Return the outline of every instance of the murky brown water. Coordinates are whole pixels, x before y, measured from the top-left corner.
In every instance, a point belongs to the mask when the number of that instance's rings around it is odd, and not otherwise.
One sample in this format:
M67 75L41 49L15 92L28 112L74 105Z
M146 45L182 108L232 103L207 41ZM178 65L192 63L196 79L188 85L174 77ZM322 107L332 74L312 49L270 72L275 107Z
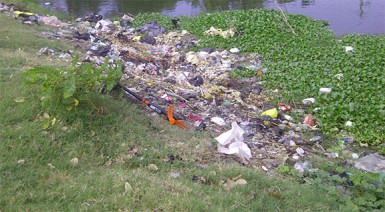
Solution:
M68 12L69 16L80 17L93 12L107 17L126 13L137 14L141 12L160 12L172 16L178 16L182 15L193 16L203 12L208 12L228 10L258 8L272 8L277 9L273 0L41 0L42 4L49 2L52 4L48 7L53 7ZM352 33L385 34L385 0L288 0L285 4L280 6L285 10L292 13L304 14L313 18L327 20L331 23L330 28L338 35Z

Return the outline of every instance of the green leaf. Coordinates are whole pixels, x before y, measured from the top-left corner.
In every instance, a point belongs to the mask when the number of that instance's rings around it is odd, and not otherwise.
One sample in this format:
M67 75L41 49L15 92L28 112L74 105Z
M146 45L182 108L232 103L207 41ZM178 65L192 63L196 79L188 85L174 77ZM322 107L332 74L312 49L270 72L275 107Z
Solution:
M71 80L67 80L64 85L64 89L63 96L65 99L72 97L74 93L76 90L76 81L75 76L73 76L69 79Z
M367 200L363 197L359 197L355 199L354 202L358 205L363 206L361 205L366 205L367 204Z
M287 174L290 172L290 167L289 167L285 165L281 164L278 168L278 170L277 168L278 172L282 173Z
M31 69L28 70L22 74L24 82L30 85L33 85L41 83L49 77L50 79L59 77L60 73L58 69L56 69L53 67L46 66L42 66L40 67L35 67Z
M111 91L114 87L116 83L112 81L109 81L107 84L107 88L106 86L107 91Z
M44 119L42 127L44 129L48 129L51 123L49 119Z
M385 208L385 200L381 199L383 200L379 200L374 203L374 207L378 207L383 206L381 207Z
M347 170L343 167L340 166L336 167L336 171L339 173L342 173L346 171Z

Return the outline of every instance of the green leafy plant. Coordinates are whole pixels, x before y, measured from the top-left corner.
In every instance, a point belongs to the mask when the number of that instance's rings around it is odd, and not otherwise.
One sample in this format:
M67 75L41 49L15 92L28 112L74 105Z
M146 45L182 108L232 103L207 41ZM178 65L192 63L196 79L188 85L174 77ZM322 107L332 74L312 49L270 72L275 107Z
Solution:
M77 54L72 61L72 66L68 68L62 68L60 69L49 66L39 67L35 67L23 73L24 82L29 85L37 88L37 93L44 107L56 107L62 105L68 110L70 110L79 105L83 101L89 101L89 94L93 94L105 90L110 91L116 84L118 79L122 76L121 70L121 64L118 64L115 69L108 65L108 57L105 59L103 64L99 67L92 63L83 63L77 66L78 60Z
M168 29L172 29L173 27L173 25L170 18L166 15L158 13L141 13L137 15L136 15L133 23L133 27L139 27L142 25L152 21L155 21L160 25Z
M379 149L379 153L385 156L385 147L380 147Z

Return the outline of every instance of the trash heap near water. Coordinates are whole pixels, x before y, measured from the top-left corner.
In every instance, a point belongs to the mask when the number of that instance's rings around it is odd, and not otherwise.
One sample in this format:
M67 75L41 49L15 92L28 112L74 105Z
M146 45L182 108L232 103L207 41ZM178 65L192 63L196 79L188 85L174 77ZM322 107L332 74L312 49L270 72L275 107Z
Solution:
M225 157L268 171L286 163L299 164L312 154L323 154L329 157L339 157L326 152L319 144L323 138L317 128L317 122L311 114L306 114L306 108L317 100L311 98L305 99L294 106L281 102L276 105L271 103L271 97L275 91L265 90L261 78L268 70L262 68L262 57L255 53L246 53L241 51L236 47L229 49L214 49L209 47L198 49L199 39L185 30L177 30L169 31L153 21L136 28L131 26L134 17L125 14L119 21L111 21L99 15L91 15L77 19L75 23L65 23L52 16L40 16L36 14L25 12L17 12L15 7L1 4L0 11L20 17L25 24L43 23L57 28L56 32L44 32L44 36L55 39L67 39L85 48L84 62L94 62L101 65L107 56L111 65L118 60L123 62L125 68L120 84L151 102L164 108L174 107L174 113L186 125L188 130L208 131L217 142L218 146L217 151ZM212 27L206 31L206 36L220 36L227 37L238 35L231 29L216 29ZM56 53L53 49L43 48L39 52L50 56L70 60L73 52L66 52ZM301 117L299 122L295 122L293 118L285 112L290 111ZM254 73L248 77L240 77L244 71ZM152 115L153 111L147 112Z
M305 123L296 124L288 120L293 120L276 106L270 104L268 91L264 91L260 77L268 70L262 69L261 57L254 53L243 53L237 48L218 50L209 47L195 50L199 40L187 31L168 31L154 21L135 28L104 20L96 23L94 27L89 26L88 30L76 33L82 35L90 33L90 45L86 60L101 63L107 55L112 60L124 60L125 68L121 84L153 103L167 109L171 105L175 106L174 113L187 125L189 130L207 130L218 142L218 152L228 155L235 155L236 160L244 164L254 163L266 170L274 168L288 160L297 160L317 150L316 142L307 141L301 136L302 132L316 130L315 123L311 126ZM256 76L241 78L232 76L232 72L246 70L254 71ZM130 19L126 15L121 22Z

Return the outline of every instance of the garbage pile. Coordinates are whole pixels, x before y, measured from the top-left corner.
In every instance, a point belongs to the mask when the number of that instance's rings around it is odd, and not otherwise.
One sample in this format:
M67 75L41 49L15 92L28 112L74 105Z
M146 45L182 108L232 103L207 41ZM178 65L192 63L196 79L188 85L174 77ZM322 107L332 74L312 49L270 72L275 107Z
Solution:
M175 113L186 125L191 130L208 130L218 142L218 152L227 155L235 155L238 162L259 167L266 171L272 169L289 160L297 161L306 156L320 150L318 144L322 139L316 139L304 138L302 133L315 130L314 123L293 123L291 117L285 114L284 110L291 109L290 105L270 105L269 91L264 91L260 77L268 70L262 69L262 61L260 55L253 53L245 53L236 48L221 50L206 48L195 50L200 40L185 30L177 31L168 31L154 21L137 28L130 27L130 16L124 16L120 22L105 20L92 24L80 22L81 30L76 35L90 34L86 61L101 63L107 55L112 60L122 60L125 66L124 73L121 83L131 91L136 93L153 103L167 109L173 104ZM255 76L248 78L239 78L232 76L233 71L241 71L245 69L256 72Z
M249 164L261 167L266 171L272 169L289 160L297 161L306 156L316 151L320 152L318 143L323 138L304 138L303 134L309 135L308 131L316 131L315 120L310 123L293 123L293 119L285 114L285 110L291 110L291 106L281 103L281 105L270 105L269 91L264 91L260 77L268 70L262 69L262 61L260 55L253 53L244 53L235 47L227 50L218 50L210 48L204 48L193 51L199 42L197 38L185 30L169 32L155 22L150 22L136 29L129 26L122 26L106 20L96 32L92 27L87 33L95 33L95 39L91 40L87 60L99 63L107 56L113 60L121 59L125 63L124 75L121 83L131 91L139 94L149 101L164 108L175 105L174 113L187 125L189 130L208 130L218 142L218 152L234 156L241 164ZM233 71L240 71L246 69L256 72L255 76L248 78L240 78L232 76Z
M218 152L227 155L235 155L238 162L261 168L266 171L273 169L284 163L300 161L304 157L319 152L325 152L319 144L323 139L318 133L314 117L307 115L299 108L295 108L287 104L271 105L270 100L271 92L263 89L263 83L260 78L267 70L262 68L262 61L260 55L253 53L245 53L236 48L222 50L210 48L204 48L197 50L198 39L185 30L169 31L153 21L138 28L130 27L133 17L125 14L120 21L111 21L95 14L78 19L75 24L66 24L52 17L47 22L46 17L23 12L18 15L24 14L22 19L36 17L37 23L43 23L51 26L60 27L56 33L46 33L45 36L56 38L68 39L83 45L86 49L86 56L84 62L93 62L100 64L109 56L111 65L116 59L124 62L124 74L120 83L130 90L161 107L166 108L173 105L176 116L183 121L189 130L207 130L218 142ZM245 69L255 72L254 77L242 78L231 75L236 71L241 71ZM297 111L300 116L306 117L304 121L296 124L291 117L285 113L289 110ZM206 36L221 36L224 31L211 28ZM15 14L15 9L1 3L0 10ZM48 55L55 55L48 49L41 49ZM301 105L311 104L311 99ZM212 32L222 32L216 34Z

